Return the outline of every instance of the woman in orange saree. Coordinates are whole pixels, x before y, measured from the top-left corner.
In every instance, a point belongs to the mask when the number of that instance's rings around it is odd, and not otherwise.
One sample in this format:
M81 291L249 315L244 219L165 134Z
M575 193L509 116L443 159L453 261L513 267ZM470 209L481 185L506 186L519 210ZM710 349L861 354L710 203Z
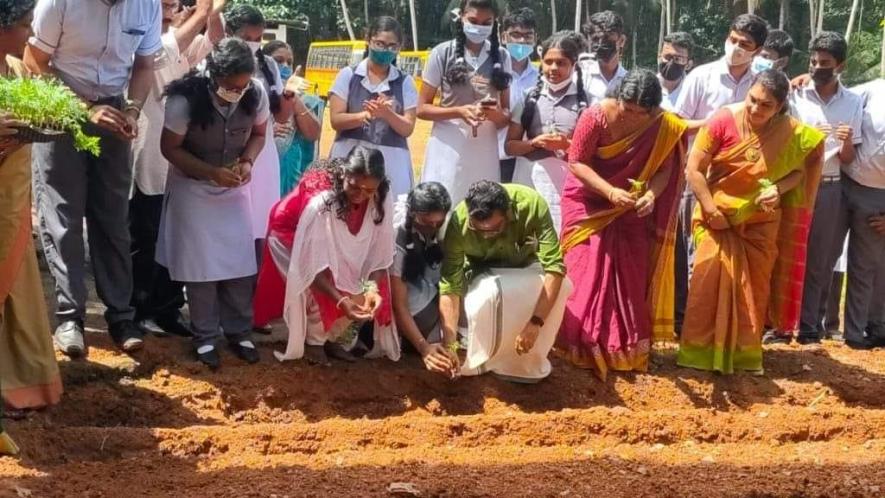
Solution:
M785 108L790 86L786 76L776 70L767 70L757 76L744 103L729 106L719 111L698 134L687 164L686 179L699 200L693 218L694 237L697 246L678 358L678 365L730 374L737 370L759 373L763 370L761 336L768 317L778 328L795 321L801 296L808 228L822 165L822 133L788 116Z
M20 124L0 110L0 384L3 390L0 405L15 409L38 408L57 403L63 389L52 346L48 317L31 231L31 186L30 147L19 143L15 136L15 126ZM35 1L30 0L3 2L4 9L0 15L0 77L11 78L24 77L24 64L13 55L20 55L29 35ZM0 424L0 454L14 454L18 448L3 431Z
M646 370L652 337L673 340L673 272L667 270L673 266L677 194L683 190L680 170L684 157L686 124L674 114L662 112L659 107L662 97L661 85L653 72L639 70L628 73L620 86L617 99L607 99L583 112L576 129L569 158L570 173L565 182L562 198L562 241L568 277L579 284L569 298L557 342L557 352L579 367L591 368L604 380L609 370Z

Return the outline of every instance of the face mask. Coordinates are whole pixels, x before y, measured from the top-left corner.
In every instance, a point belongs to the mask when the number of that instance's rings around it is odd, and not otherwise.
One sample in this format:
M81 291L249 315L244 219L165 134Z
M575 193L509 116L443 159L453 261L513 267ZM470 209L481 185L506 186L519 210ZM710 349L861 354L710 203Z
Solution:
M237 92L229 90L219 86L216 91L216 94L221 100L231 104L235 104L239 102L243 97L247 91Z
M752 53L726 40L725 47L725 57L726 63L730 66L740 66L751 62L753 56Z
M280 73L281 79L284 83L285 82L292 76L293 72L292 68L290 66L286 65L281 65L280 68Z
M596 60L602 62L608 62L614 57L618 50L617 45L609 40L605 40L605 41L593 44L590 51L595 54Z
M752 72L756 73L760 73L767 70L775 68L775 61L766 58L761 56L755 56L751 68Z
M481 43L490 37L493 29L493 25L486 26L473 24L464 20L463 25L463 32L470 42L477 44Z
M542 78L544 83L551 93L557 93L567 88L572 82L571 76L565 78L558 83L551 83L546 76Z
M253 54L257 53L258 51L261 47L261 43L256 41L248 41L246 43L250 50Z
M533 45L518 43L508 43L506 46L509 53L514 60L518 62L521 62L525 60L530 56L533 49Z
M836 76L834 68L810 68L809 71L811 77L815 84L820 85L826 84L832 81Z
M369 57L372 62L378 65L387 66L393 63L397 56L397 52L393 50L378 50L369 48Z
M685 74L685 65L679 64L672 61L659 62L659 72L665 81L679 81Z

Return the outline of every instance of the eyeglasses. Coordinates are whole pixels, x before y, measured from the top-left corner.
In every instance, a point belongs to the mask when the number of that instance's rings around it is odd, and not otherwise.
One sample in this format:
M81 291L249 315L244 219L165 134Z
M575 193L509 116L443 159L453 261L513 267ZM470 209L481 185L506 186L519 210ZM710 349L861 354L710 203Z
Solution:
M349 189L358 190L364 194L368 196L372 196L376 194L378 190L378 187L372 188L359 185L357 179L347 177L345 180L346 187Z
M400 45L398 42L394 43L384 43L383 41L377 40L370 40L369 43L370 48L377 50L384 50L395 51L399 49Z
M223 86L219 84L218 86L224 90L228 92L230 92L238 94L243 94L248 91L252 87L252 83L250 81L246 86L241 89L233 88L228 88Z
M688 57L675 54L665 54L661 55L661 59L666 62L673 62L677 64L683 65L687 65L688 61Z
M535 41L536 35L534 31L521 31L511 30L506 32L507 36L511 41L516 42L531 43Z

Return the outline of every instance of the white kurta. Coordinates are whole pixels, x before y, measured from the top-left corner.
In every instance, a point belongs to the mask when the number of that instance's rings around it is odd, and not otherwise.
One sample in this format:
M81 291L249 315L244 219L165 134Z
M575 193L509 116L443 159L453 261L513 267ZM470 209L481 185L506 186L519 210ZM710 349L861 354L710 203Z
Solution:
M252 179L248 186L251 202L250 201L251 220L253 231L253 239L262 239L266 237L271 208L280 200L280 161L274 137L273 124L274 118L268 119L265 145L256 159L252 172Z
M395 241L392 220L393 207L392 196L388 196L384 207L386 215L384 221L377 225L373 222L376 211L373 202L366 211L362 226L357 234L352 234L345 223L336 217L335 213L326 208L326 200L332 193L326 192L313 198L302 213L294 242L287 280L284 314L289 333L287 347L285 353L275 352L276 357L281 361L302 358L307 335L317 335L317 331L307 329L323 325L308 319L308 309L312 300L309 288L318 274L328 268L332 274L337 289L352 294L362 294L362 282L367 280L374 271L387 269L392 265L395 249ZM376 323L374 334L375 342L373 350L366 357L386 356L395 362L400 357L400 342L395 326L392 320L390 325L382 327Z
M565 160L554 157L547 158L536 161L532 161L523 157L518 157L515 168L513 182L534 188L547 202L557 235L561 233L562 218L561 213L561 199L564 183L568 173L568 164Z

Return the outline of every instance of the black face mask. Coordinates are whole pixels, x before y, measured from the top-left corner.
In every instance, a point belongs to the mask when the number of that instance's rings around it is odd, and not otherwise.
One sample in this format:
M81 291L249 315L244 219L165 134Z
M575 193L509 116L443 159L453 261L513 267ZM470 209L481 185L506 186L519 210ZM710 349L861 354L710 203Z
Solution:
M617 46L614 42L607 40L600 42L594 42L591 47L591 51L595 56L596 60L602 62L608 62L614 57L618 50Z
M835 77L835 73L834 68L810 68L809 71L811 77L815 84L821 85L826 84L832 81Z
M679 81L685 74L686 65L678 64L672 61L659 62L659 72L666 81Z

